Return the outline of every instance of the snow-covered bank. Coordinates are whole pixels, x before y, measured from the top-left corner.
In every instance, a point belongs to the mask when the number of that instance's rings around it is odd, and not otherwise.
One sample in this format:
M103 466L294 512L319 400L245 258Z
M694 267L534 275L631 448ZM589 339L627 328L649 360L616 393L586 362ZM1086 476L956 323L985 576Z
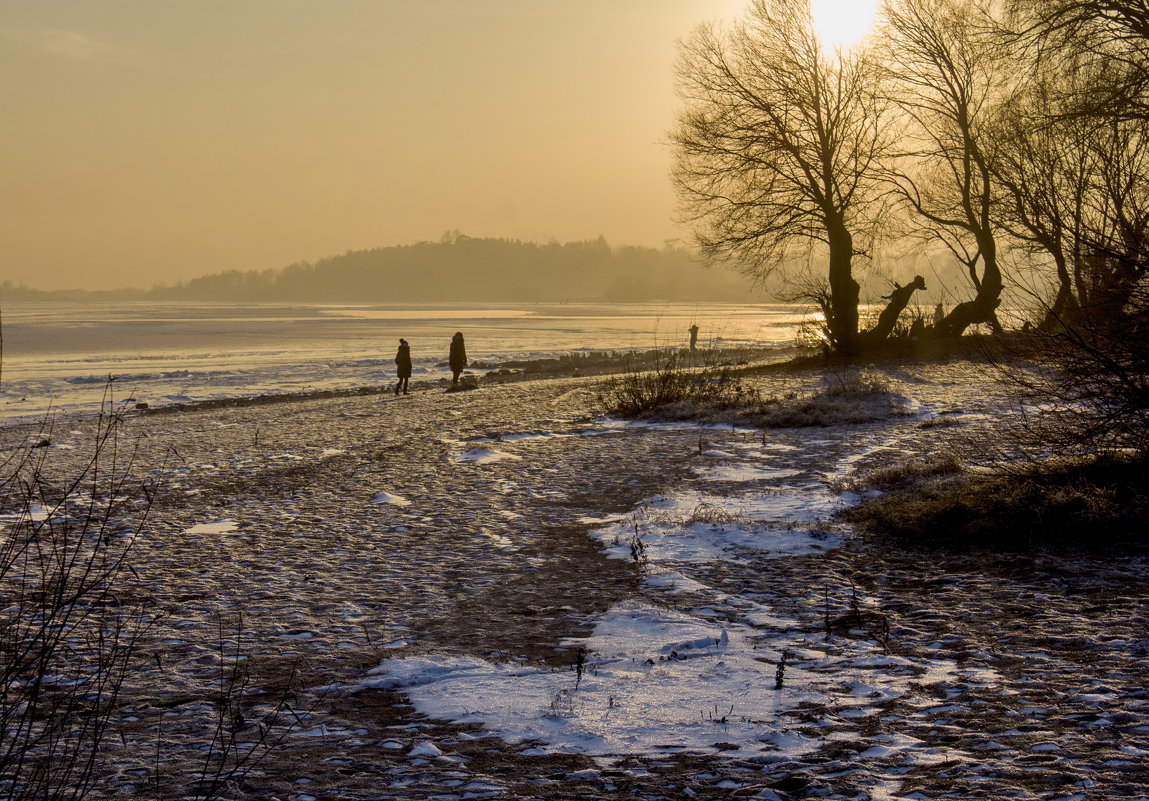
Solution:
M948 382L918 384L897 415L876 424L769 433L717 427L598 421L595 431L689 432L700 444L675 491L648 497L627 513L579 519L612 558L633 564L646 587L641 596L618 602L595 618L589 634L566 639L567 666L538 666L523 660L431 653L386 658L362 680L361 687L400 690L428 718L483 728L529 755L572 753L594 756L602 770L637 757L656 760L677 754L697 754L736 764L759 763L765 770L817 764L823 795L838 797L830 788L838 780L866 798L932 798L950 777L971 786L1010 786L1009 794L1027 798L1026 785L1049 786L1042 772L1071 765L1052 733L1062 727L1047 728L1051 708L1028 701L1032 678L1017 672L1018 662L1038 654L1003 650L994 638L955 633L966 628L962 606L937 610L922 596L924 614L950 623L929 635L904 619L922 617L882 593L887 577L859 575L848 564L873 565L830 516L855 497L831 492L831 484L860 468L903 456L933 451L932 421L944 414L957 427L990 424L994 419ZM1136 701L1122 728L1140 744L1111 748L1108 764L1120 769L1149 742L1149 708ZM1082 720L1124 705L1108 688L1082 708L1072 691L1063 696ZM824 585L762 588L759 578L777 564ZM1086 790L1099 784L1075 764L1075 786ZM726 789L745 797L755 784L728 780ZM788 797L766 784L754 797ZM1093 639L1090 646L1115 655L1104 639ZM986 711L996 706L1000 719L986 721ZM832 557L833 569L819 569L818 562ZM1092 731L1114 724L1104 716Z
M811 453L843 436L843 431L825 432L806 446L748 442L735 430L725 449L702 450L693 465L690 489L646 499L629 514L580 520L611 557L634 562L658 604L634 598L612 606L597 619L589 636L566 640L575 664L564 670L458 656L435 655L384 659L362 686L403 690L421 712L433 718L483 726L511 743L529 743L531 748L613 757L694 751L734 758L775 761L808 755L841 738L840 721L880 715L892 699L953 692L996 684L993 668L965 665L935 655L901 656L891 653L882 619L859 606L856 623L829 622L818 630L749 595L730 594L687 575L683 569L703 564L712 571L727 562L768 571L768 560L823 553L839 547L850 534L835 527L829 515L849 499L831 492L825 477L810 469ZM906 767L954 759L956 755L910 737L889 736L875 740L865 758L899 756ZM641 424L643 430L690 428ZM620 430L616 422L603 421L598 428ZM801 713L819 709L815 721Z
M271 706L286 697L293 714L271 727L276 746L232 791L238 799L648 799L1006 797L1046 801L1071 794L1136 799L1149 785L1149 677L1146 672L1149 564L1040 554L1008 559L903 553L855 540L829 517L845 499L829 487L854 471L945 448L946 439L993 424L996 400L974 371L956 363L887 371L898 392L920 403L915 413L857 425L761 432L727 426L637 425L588 417L594 382L578 379L489 387L472 392L295 400L247 407L197 408L125 419L122 434L134 448L133 479L146 479L155 504L133 551L130 594L161 613L125 688L97 797L185 796L212 743L222 669L243 667L236 736L249 749ZM58 427L42 452L49 476L67 476L84 458L90 432L85 421ZM6 450L29 444L2 428Z

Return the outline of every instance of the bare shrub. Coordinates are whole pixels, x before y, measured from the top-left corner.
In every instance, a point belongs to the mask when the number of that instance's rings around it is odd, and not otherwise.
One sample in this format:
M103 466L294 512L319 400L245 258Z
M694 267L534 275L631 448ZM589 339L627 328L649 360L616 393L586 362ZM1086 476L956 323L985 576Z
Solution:
M301 727L312 713L310 709L296 711L292 706L297 680L297 665L293 665L289 676L284 679L284 689L276 698L252 686L251 667L242 646L244 631L242 613L237 613L232 620L217 617L217 653L218 671L210 705L204 705L209 712L200 720L201 725L211 730L210 741L191 777L182 772L162 776L157 768L155 779L158 795L175 795L183 784L191 788L193 801L216 801L231 795L236 785L245 779L278 748L291 732Z
M646 516L651 522L684 526L695 524L726 525L743 526L748 527L752 525L752 521L744 509L732 509L705 502L700 502L685 515L666 512L648 512Z
M813 392L788 389L785 381L771 385L768 392L763 385L749 384L748 372L726 367L684 368L673 358L656 370L632 374L609 381L597 396L597 411L626 417L738 424L763 428L814 427L864 423L906 413L903 398L893 392L889 380L873 368L836 370L822 374L819 388Z
M728 525L747 526L751 524L751 520L743 509L729 509L706 503L698 503L682 521L685 526L697 523L720 525Z
M888 380L879 373L870 368L859 370L846 370L827 373L823 376L823 389L820 394L832 398L857 398L863 396L881 393L889 393L891 389Z
M132 457L120 447L121 414L106 403L96 423L90 454L78 473L63 481L48 476L49 431L43 430L18 445L0 465L0 631L0 795L9 799L81 799L89 793L100 765L102 745L108 734L123 682L135 666L137 642L158 618L147 598L133 587L128 557L150 509L149 489L129 487Z
M723 410L743 407L756 400L756 393L745 386L739 374L729 367L715 367L689 368L682 365L677 356L672 356L652 371L634 372L606 382L596 396L597 406L606 413L635 418L690 419Z
M1053 332L1035 331L1011 339L1012 360L997 364L1004 381L1014 389L1020 412L1016 446L1040 459L1051 453L1091 454L1101 456L1130 452L1149 455L1149 346L1145 337L1148 303L1134 314L1113 321L1086 321L1063 325Z
M905 413L901 398L894 393L887 379L878 372L868 368L863 370L830 371L822 376L820 389L812 393L798 394L761 403L755 418L756 425L765 428L830 426L844 424L856 424L874 421Z

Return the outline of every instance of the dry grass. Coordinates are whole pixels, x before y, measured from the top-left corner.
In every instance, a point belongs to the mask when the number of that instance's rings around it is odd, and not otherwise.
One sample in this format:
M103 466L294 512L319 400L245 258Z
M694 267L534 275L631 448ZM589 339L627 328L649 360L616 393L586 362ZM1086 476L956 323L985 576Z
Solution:
M752 379L748 371L727 367L689 369L672 360L653 371L629 374L607 382L597 396L597 411L632 418L667 420L693 420L704 423L719 422L764 428L819 427L870 422L905 413L901 399L892 389L886 377L871 368L834 370L822 374L815 388L801 391L792 388L794 377L772 376L769 384L762 378Z
M647 512L644 517L652 523L686 526L695 524L726 525L749 527L754 526L753 522L743 509L732 509L708 503L701 502L684 515L665 512Z
M632 373L607 381L597 395L596 402L601 411L630 418L651 418L672 420L713 418L717 413L754 406L760 402L757 392L747 387L738 373L730 367L706 367L698 369L682 366L676 357L671 357L668 361L651 371Z
M942 454L934 456L909 458L894 464L835 482L831 488L836 492L854 491L858 492L870 489L886 490L892 488L904 487L941 476L952 475L962 472L962 467L957 457L952 454Z
M1060 461L1026 468L1024 473L977 474L946 469L931 473L904 468L901 475L876 476L872 487L884 486L886 492L842 513L842 517L865 533L905 543L960 549L1025 550L1040 546L1089 547L1118 544L1144 546L1149 516L1149 476L1143 459L1105 458L1074 462Z

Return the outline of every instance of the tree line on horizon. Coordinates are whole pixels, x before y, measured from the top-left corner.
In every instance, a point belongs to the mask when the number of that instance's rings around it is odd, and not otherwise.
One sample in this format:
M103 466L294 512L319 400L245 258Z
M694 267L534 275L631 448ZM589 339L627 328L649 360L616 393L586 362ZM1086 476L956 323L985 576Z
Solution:
M4 282L2 288L6 298L35 299L98 298L176 301L330 302L380 303L453 301L520 302L689 300L745 302L754 298L749 280L724 270L706 270L695 253L683 247L610 246L605 239L545 244L498 238L476 238L450 230L439 240L353 251L311 262L299 262L277 269L243 271L228 270L146 290L70 291L45 292Z

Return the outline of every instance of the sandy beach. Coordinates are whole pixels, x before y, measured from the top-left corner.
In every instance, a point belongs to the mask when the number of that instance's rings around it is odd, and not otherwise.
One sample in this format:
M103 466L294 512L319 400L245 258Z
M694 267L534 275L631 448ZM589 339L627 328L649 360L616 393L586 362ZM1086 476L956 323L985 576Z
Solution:
M129 486L147 483L153 502L131 552L132 577L124 585L158 615L126 683L95 797L195 797L215 729L220 670L243 665L233 742L259 754L214 792L220 797L261 799L666 798L1136 798L1149 786L1149 632L1146 560L1040 552L1006 556L915 553L860 539L831 516L852 498L832 488L852 474L992 431L1002 400L976 369L957 362L880 370L894 389L881 419L853 425L760 431L729 425L647 424L608 419L594 411L599 377L524 381L455 393L424 387L403 398L384 393L126 414L117 446ZM47 438L45 473L66 477L85 460L93 422L60 418L46 432L14 425L0 431L7 452ZM258 723L277 708L267 747L256 746ZM804 372L784 379L797 391L819 380Z

